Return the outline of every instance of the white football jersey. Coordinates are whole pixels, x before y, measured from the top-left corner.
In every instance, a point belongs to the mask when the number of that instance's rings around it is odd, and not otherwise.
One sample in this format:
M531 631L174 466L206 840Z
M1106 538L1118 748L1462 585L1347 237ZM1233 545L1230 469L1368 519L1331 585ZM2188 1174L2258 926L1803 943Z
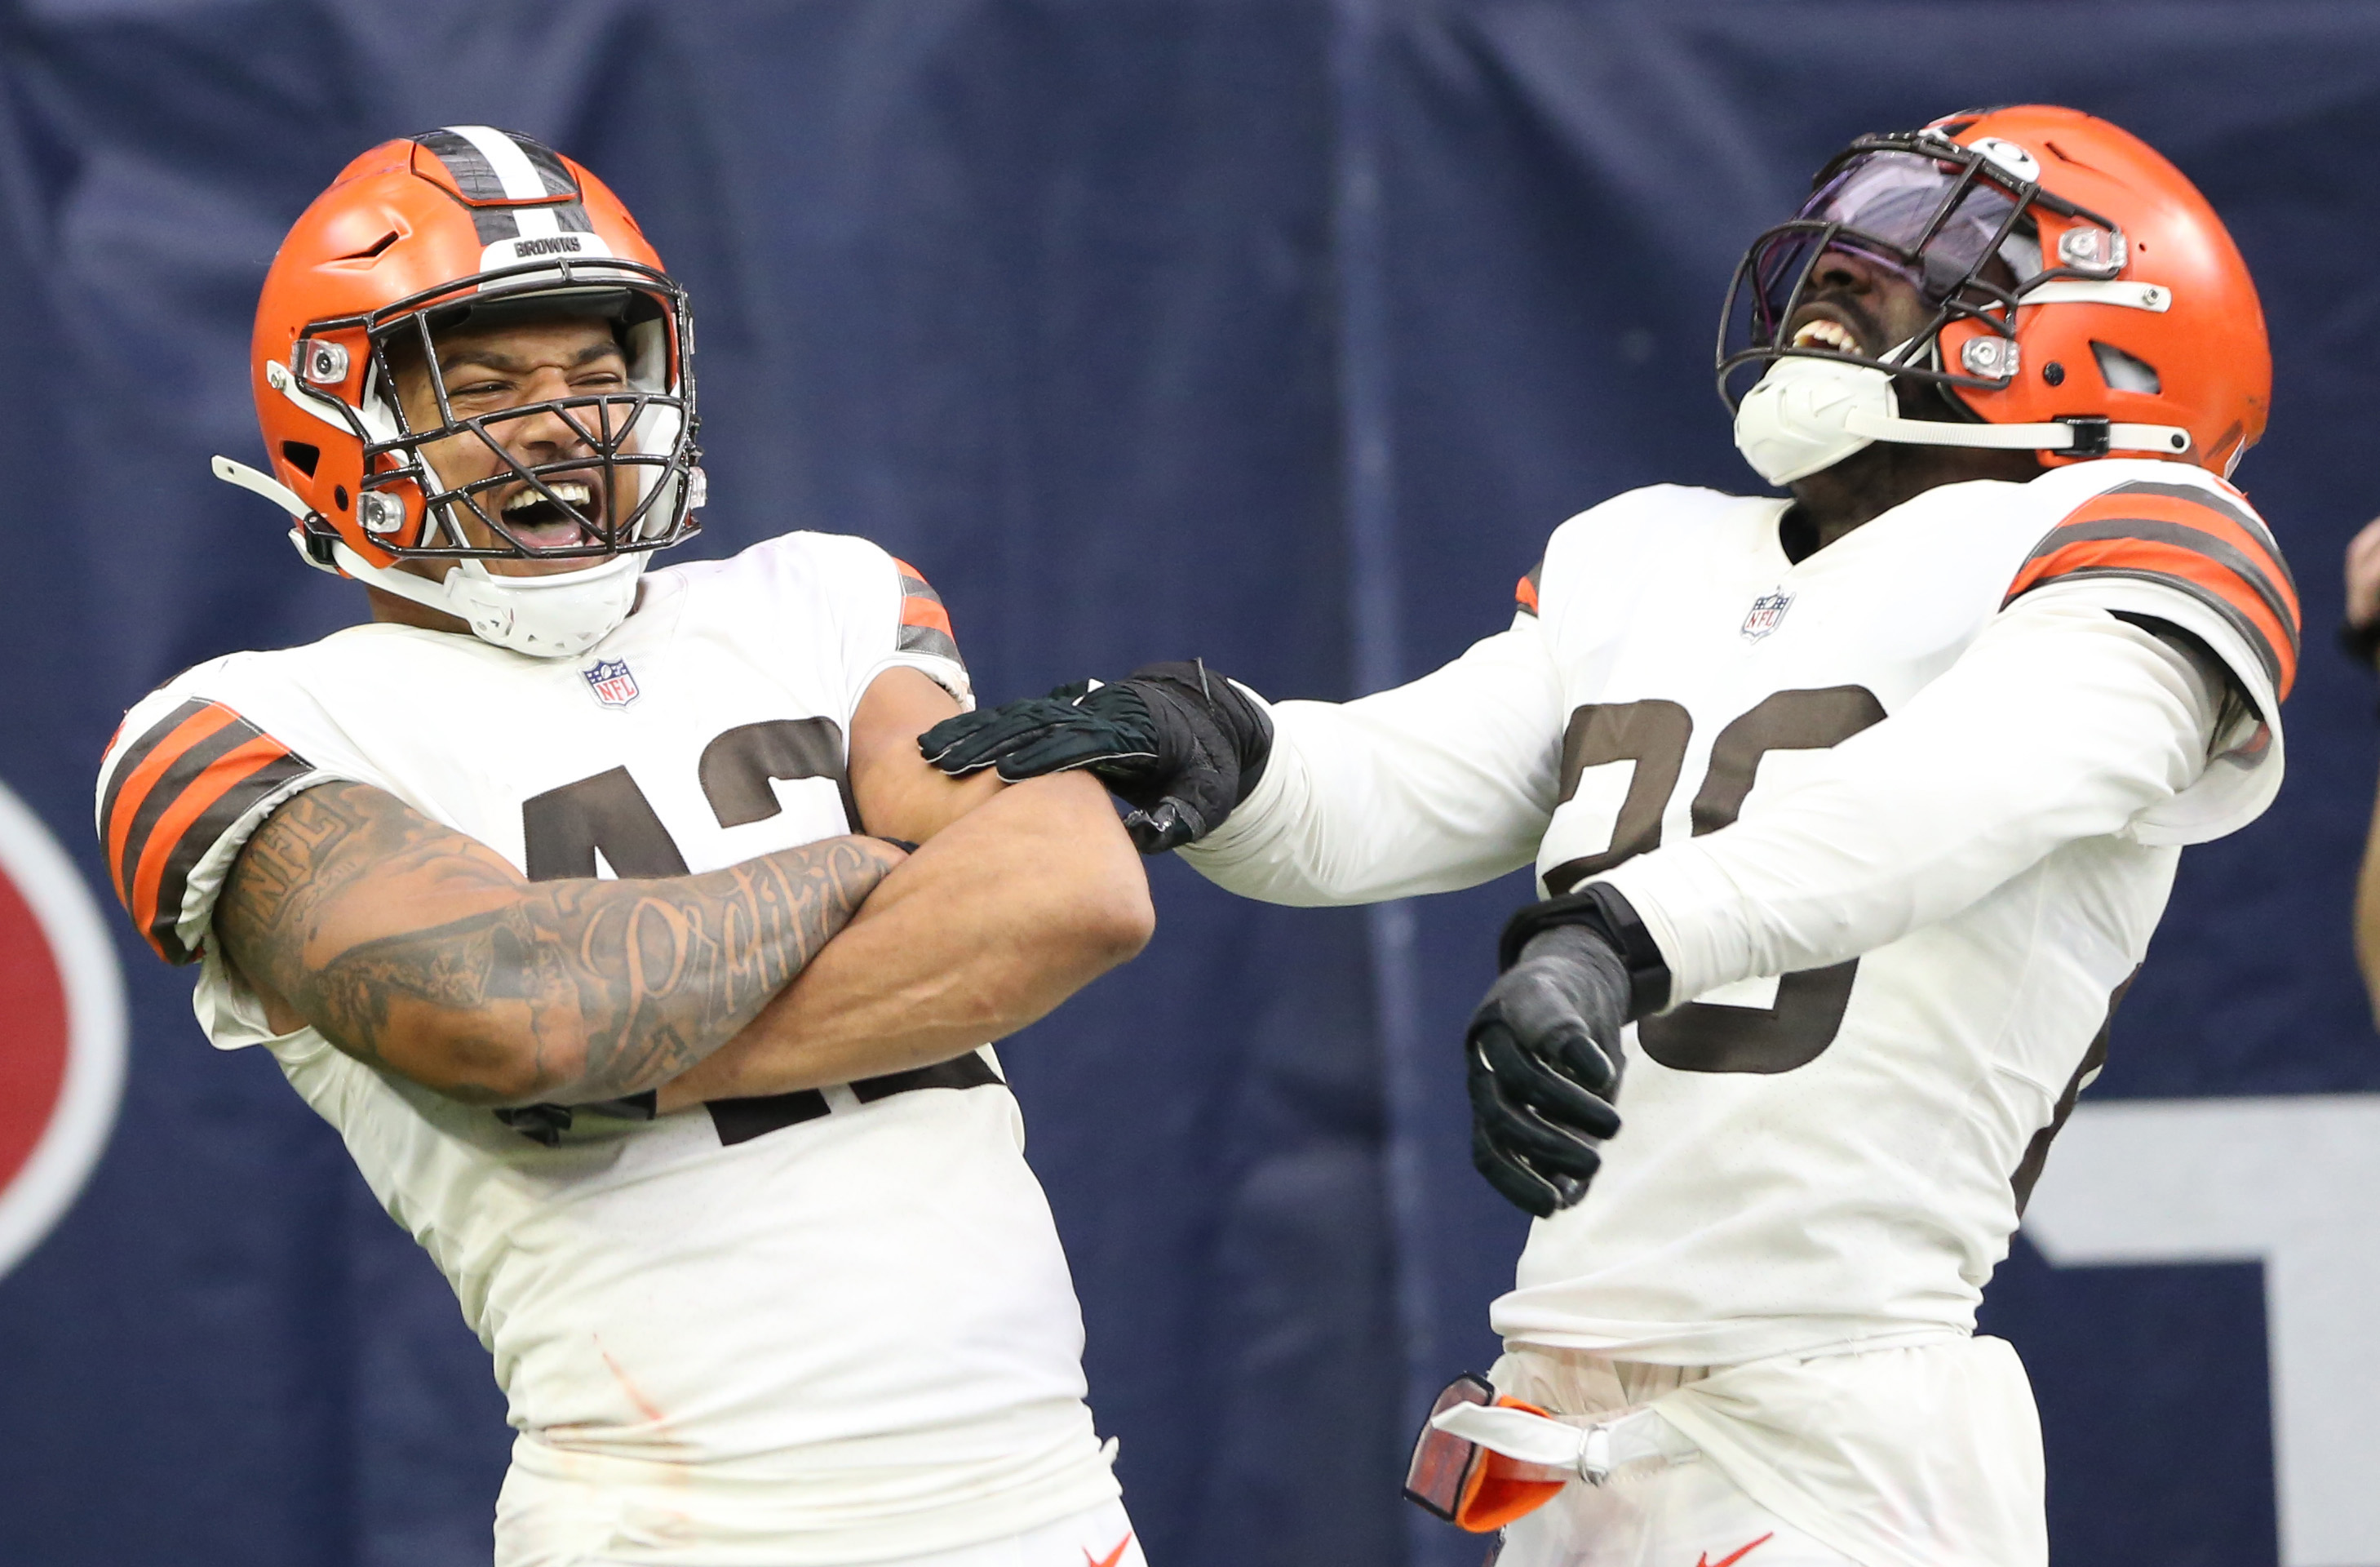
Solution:
M2259 814L2280 783L2278 709L2296 659L2296 600L2267 531L2238 492L2193 467L2114 459L2061 467L2029 483L1971 482L1931 490L1796 563L1778 538L1787 502L1662 486L1624 494L1564 524L1523 589L1515 626L1423 681L1350 704L1278 703L1274 760L1248 802L1187 857L1224 887L1284 903L1358 902L1471 884L1533 860L1549 893L1604 880L1632 900L1673 971L1672 1008L1627 1030L1619 1133L1585 1201L1537 1224L1492 1322L1510 1342L1694 1367L1906 1343L1971 1331L1976 1302L2166 902L2180 844L2226 833ZM2254 711L2223 713L2224 668ZM2188 632L2179 649L2123 615Z
M841 1087L725 1102L645 1121L579 1112L550 1141L348 1058L310 1027L280 1037L207 939L213 900L236 851L273 806L313 783L356 779L491 846L532 878L700 872L855 830L845 774L850 718L871 681L892 665L917 667L967 701L966 676L940 602L917 575L863 540L794 532L733 558L651 572L635 613L579 661L528 659L463 635L373 623L293 650L235 654L192 669L133 708L102 766L99 827L121 897L162 956L200 963L196 1011L218 1048L265 1046L306 1100L338 1129L378 1198L433 1257L493 1357L527 1471L681 1499L676 1518L626 1528L605 1559L655 1562L837 1562L940 1550L1022 1531L1111 1499L1117 1489L1084 1403L1079 1311L1045 1198L1022 1158L1022 1120L990 1052Z

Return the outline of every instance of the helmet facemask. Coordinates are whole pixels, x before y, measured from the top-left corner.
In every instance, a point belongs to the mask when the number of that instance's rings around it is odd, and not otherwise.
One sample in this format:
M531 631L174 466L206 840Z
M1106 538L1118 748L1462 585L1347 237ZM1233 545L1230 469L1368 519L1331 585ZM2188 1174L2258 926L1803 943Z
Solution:
M1759 235L1738 268L1722 318L1716 367L1721 395L1732 409L1741 402L1746 367L1766 368L1787 357L1831 359L1883 370L1897 381L1984 392L2006 390L2016 374L2015 316L2021 295L2056 278L2106 278L2114 269L2044 268L2038 210L2083 220L2105 231L2119 256L2122 240L2113 225L2052 196L2017 171L2032 171L2030 159L2013 148L2003 154L2009 164L1929 131L1861 138L1819 174L1812 195L1795 217ZM1930 314L1922 325L1879 354L1862 354L1788 340L1789 324L1810 298L1826 256L1845 252L1907 280ZM1977 326L1952 362L1943 350L1944 330L1962 322ZM1943 399L1955 417L1971 417L1955 396Z
M311 322L297 344L292 366L268 365L270 382L313 416L349 431L360 443L364 469L353 516L371 546L392 559L386 565L358 553L317 513L298 516L296 536L310 562L463 619L481 639L536 657L573 657L610 633L634 607L637 579L652 552L693 535L705 493L695 439L690 317L683 294L660 270L617 258L591 265L543 261L491 272L403 299L367 316ZM562 316L607 320L627 360L627 390L571 395L466 416L455 409L435 351L440 335L461 329ZM503 439L507 424L549 416L563 422L584 450L536 464L516 458ZM499 465L485 477L451 483L433 466L429 448L458 439L480 442ZM552 545L526 537L492 492L528 493L540 524L571 523L570 541ZM426 375L437 419L416 429L396 390L402 367ZM503 559L586 560L578 570L533 576L491 573L485 562ZM369 356L355 404L307 383L346 380L348 344ZM393 564L412 558L451 562L435 582ZM482 524L489 542L474 544L464 518ZM586 485L584 504L557 488Z
M372 359L358 409L366 463L358 516L375 543L400 559L600 559L666 547L698 530L692 511L702 503L691 383L681 348L689 334L682 298L665 279L629 286L552 288L553 266L528 267L528 286L505 289L498 273L482 279L477 296L401 301L364 324ZM471 415L455 409L435 347L454 331L576 316L607 322L627 362L627 390L569 395ZM505 434L523 421L549 416L565 426L579 449L541 463L515 456ZM453 441L477 442L495 458L495 469L478 479L452 482L436 470L431 450ZM417 422L395 394L400 366L425 379L434 416ZM517 526L523 512L545 524L570 523L574 538L565 544L539 542ZM586 502L557 492L556 485L587 487ZM487 542L475 543L466 521L478 523ZM623 263L607 262L601 272L615 275Z

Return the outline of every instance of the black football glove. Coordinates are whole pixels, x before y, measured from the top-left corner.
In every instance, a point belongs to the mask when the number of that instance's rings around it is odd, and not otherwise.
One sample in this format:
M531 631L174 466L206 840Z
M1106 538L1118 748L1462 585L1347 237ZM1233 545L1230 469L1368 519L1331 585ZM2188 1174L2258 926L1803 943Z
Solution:
M1666 1006L1670 982L1666 964L1631 905L1612 888L1596 882L1579 892L1525 907L1507 925L1499 952L1504 970L1469 1022L1466 1049L1475 1167L1509 1200L1537 1218L1548 1218L1582 1198L1601 1162L1600 1145L1621 1130L1615 1102L1623 1067L1620 1031L1627 1022Z
M1246 798L1260 779L1269 753L1272 726L1261 707L1222 676L1195 661L1146 664L1122 683L1062 686L1043 698L1027 698L947 720L921 735L919 747L928 761L947 774L960 777L990 766L1010 782L1087 767L1132 808L1124 824L1142 854L1158 854L1205 836Z

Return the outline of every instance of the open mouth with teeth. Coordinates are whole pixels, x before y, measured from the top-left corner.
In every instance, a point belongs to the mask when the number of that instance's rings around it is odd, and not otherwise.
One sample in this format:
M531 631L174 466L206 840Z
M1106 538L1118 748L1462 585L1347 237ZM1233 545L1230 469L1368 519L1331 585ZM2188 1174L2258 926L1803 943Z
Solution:
M1864 351L1857 336L1850 328L1836 321L1824 317L1814 317L1801 324L1793 333L1789 346L1853 355L1863 355Z
M605 521L603 492L584 478L549 478L543 481L553 498L526 483L505 497L499 515L504 530L522 547L533 552L567 548L601 541L583 522L600 529Z

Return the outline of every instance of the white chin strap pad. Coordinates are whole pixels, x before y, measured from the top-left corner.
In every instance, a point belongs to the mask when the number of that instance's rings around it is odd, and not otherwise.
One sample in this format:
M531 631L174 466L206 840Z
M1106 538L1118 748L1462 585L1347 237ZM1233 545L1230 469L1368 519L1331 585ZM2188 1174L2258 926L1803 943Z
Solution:
M586 651L621 625L632 608L649 552L619 555L571 572L532 577L496 576L477 559L455 562L442 582L434 583L406 571L371 565L342 542L333 548L339 565L349 575L419 604L463 619L481 640L533 657L566 659Z
M1884 371L1831 359L1788 356L1774 361L1737 407L1734 430L1736 445L1747 461L1769 484L1780 486L1826 468L1870 444L1877 437L1852 432L1854 415L1890 418L1895 412L1891 380Z
M1890 376L1882 370L1835 359L1793 356L1777 359L1739 405L1735 423L1736 444L1747 461L1769 483L1781 486L1826 468L1876 442L1989 449L2061 451L2077 445L2079 431L2068 423L1992 424L1910 419L1900 417ZM2107 426L2107 448L2184 457L2191 448L2187 432L2176 426L2116 423Z

